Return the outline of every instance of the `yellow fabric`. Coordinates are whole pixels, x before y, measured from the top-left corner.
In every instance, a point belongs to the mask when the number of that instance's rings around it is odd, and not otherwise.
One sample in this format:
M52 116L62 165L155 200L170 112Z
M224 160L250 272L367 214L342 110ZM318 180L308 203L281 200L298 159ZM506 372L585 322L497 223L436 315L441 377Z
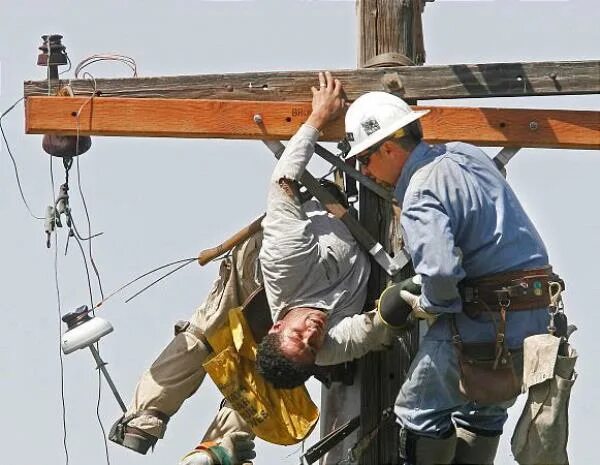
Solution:
M304 386L285 390L275 389L256 372L256 357L257 345L242 312L240 306L229 311L229 321L213 333L206 335L215 354L202 365L224 396L251 427L253 432L262 439L275 444L286 445L296 444L309 435L318 420L319 412Z

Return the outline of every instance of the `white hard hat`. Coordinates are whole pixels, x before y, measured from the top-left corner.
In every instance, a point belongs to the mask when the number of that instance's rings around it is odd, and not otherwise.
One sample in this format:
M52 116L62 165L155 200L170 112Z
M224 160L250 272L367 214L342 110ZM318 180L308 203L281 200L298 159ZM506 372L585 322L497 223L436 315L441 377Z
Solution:
M359 97L349 108L346 114L345 121L346 138L350 145L351 149L347 156L355 156L392 135L401 128L429 113L429 110L413 111L409 105L397 96L384 92L369 92Z

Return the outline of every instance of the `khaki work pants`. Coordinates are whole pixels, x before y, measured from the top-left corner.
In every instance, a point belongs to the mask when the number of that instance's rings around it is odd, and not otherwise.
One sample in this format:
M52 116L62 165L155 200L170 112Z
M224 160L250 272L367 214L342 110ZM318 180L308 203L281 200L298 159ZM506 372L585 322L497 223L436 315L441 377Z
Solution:
M210 352L196 334L207 333L219 327L227 318L227 314L230 309L242 305L249 295L258 288L261 279L258 263L258 255L262 240L262 231L233 249L231 256L221 263L219 275L204 303L199 306L189 321L190 325L186 330L178 333L139 380L126 416L135 416L128 424L160 439L165 435L166 423L155 416L145 413L137 413L146 410L156 410L170 417L177 412L185 400L193 394L201 385L206 374L202 366ZM219 438L221 433L231 431L250 431L240 415L228 408L221 408L205 436L205 440L214 440Z

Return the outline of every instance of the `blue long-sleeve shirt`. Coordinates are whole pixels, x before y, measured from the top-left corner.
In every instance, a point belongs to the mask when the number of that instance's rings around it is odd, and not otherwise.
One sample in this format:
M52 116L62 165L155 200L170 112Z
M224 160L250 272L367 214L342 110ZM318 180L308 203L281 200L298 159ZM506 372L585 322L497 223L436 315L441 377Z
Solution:
M436 146L420 143L409 156L396 188L396 197L402 206L401 223L407 248L412 258L415 271L422 276L421 306L426 310L443 314L428 332L425 338L446 340L452 338L447 315L454 312L462 339L469 342L494 341L495 327L488 312L474 321L462 312L462 302L457 285L464 277L473 278L507 271L542 267L549 264L546 249L538 233L510 187L493 162L483 151L469 144L455 142ZM547 309L509 313L507 319L507 345L512 348L520 346L525 336L546 332L549 320Z

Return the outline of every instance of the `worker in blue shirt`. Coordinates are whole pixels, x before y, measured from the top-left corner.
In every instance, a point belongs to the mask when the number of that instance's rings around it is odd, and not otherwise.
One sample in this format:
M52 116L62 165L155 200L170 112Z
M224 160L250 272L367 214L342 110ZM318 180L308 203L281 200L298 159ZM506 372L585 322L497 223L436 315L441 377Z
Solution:
M509 408L520 391L523 338L548 331L549 283L552 277L544 244L514 193L492 160L481 149L459 142L431 146L423 141L419 120L428 111L414 111L400 98L384 92L372 92L359 97L350 107L346 115L346 139L350 147L349 156L356 156L365 174L393 188L402 211L400 221L405 243L421 281L421 294L400 291L400 297L412 307L414 317L426 319L430 325L396 400L395 411L400 429L400 454L406 465L457 464L492 464Z

